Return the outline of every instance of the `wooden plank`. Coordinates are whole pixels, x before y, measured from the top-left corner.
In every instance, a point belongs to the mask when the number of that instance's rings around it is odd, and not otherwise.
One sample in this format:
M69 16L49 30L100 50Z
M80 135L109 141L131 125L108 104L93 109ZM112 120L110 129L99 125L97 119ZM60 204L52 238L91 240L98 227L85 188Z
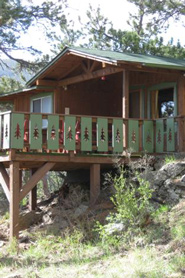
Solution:
M76 117L72 116L65 116L64 121L64 143L65 149L70 151L74 151L76 146L75 138L76 134L75 128L76 122Z
M0 115L0 150L2 147L2 138L3 140L2 131L3 133L2 124L2 115Z
M3 149L9 149L10 147L10 114L6 114L5 116L4 114L4 120L3 135Z
M43 86L56 87L58 84L58 82L53 80L45 80L37 79L36 82L36 86Z
M128 71L124 71L123 74L123 83L122 100L122 118L128 118L129 116L129 73Z
M37 205L37 185L35 185L31 191L29 193L29 210L32 211L36 209ZM30 172L31 176L38 170L36 169L31 169Z
M144 151L147 151L149 153L153 153L154 151L154 130L153 121L151 120L145 120L143 124L143 145Z
M121 119L113 119L112 132L112 142L113 152L120 152L120 154L123 150L123 120Z
M90 151L91 153L92 149L92 118L90 117L82 117L81 120L81 151Z
M27 195L42 178L44 175L54 167L55 163L51 162L49 162L45 164L41 167L35 172L27 183L22 189L20 193L20 201Z
M0 183L2 186L5 194L9 202L10 202L10 191L9 187L10 189L9 182L10 184L9 177L5 168L3 164L1 162L0 164Z
M62 80L58 82L59 87L66 86L71 84L78 83L84 81L94 79L103 76L112 74L123 71L123 69L122 68L114 67L108 67L92 72L90 72L73 77Z
M175 137L174 122L174 118L168 118L167 121L167 151L171 152L175 151Z
M162 153L164 150L164 130L163 119L159 119L157 120L156 121L156 139L155 137L156 143L156 152L158 153Z
M30 134L29 132L30 140L30 149L41 149L42 147L42 115L40 114L31 114L30 117Z
M59 116L57 115L48 115L48 121L47 138L47 149L51 150L55 150L59 149Z
M24 114L18 114L13 113L11 116L11 148L19 149L23 149L24 143Z
M90 204L93 205L96 201L97 200L100 193L100 164L92 164L90 167Z
M97 150L100 152L107 152L108 150L108 119L100 118L98 118L97 121Z
M19 234L19 203L20 199L19 194L20 190L19 177L20 179L19 172L19 162L10 162L10 239L17 238L18 238Z
M131 152L139 152L139 121L137 120L128 120L128 146Z

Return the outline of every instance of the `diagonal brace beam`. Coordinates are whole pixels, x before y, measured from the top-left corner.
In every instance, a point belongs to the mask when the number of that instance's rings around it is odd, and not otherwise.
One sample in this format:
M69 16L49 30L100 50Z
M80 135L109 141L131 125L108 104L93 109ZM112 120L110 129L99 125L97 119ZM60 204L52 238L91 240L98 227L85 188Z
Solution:
M9 202L10 202L10 193L9 184L10 180L9 182L9 177L7 172L3 164L1 162L0 164L0 183L2 186L5 194Z
M30 192L43 177L46 173L54 167L55 163L49 162L47 163L42 166L32 175L30 179L27 183L22 189L20 193L20 201Z

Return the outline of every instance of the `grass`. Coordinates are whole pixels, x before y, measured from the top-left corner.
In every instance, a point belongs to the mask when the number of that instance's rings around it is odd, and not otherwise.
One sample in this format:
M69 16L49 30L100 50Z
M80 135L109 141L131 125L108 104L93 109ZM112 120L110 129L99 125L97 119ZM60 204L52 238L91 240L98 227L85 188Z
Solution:
M77 228L72 231L68 230L62 236L50 235L46 232L40 232L29 234L28 233L31 243L27 244L20 244L18 249L15 241L1 248L0 259L0 277L5 278L12 274L22 278L48 278L53 277L58 278L62 277L85 278L171 278L183 278L185 267L185 256L182 249L182 241L184 241L184 227L182 221L183 217L180 218L180 224L174 217L175 213L165 209L161 209L161 213L158 212L154 222L149 226L145 228L142 232L129 246L125 246L121 241L118 248L103 246L101 241L94 239L90 241L86 240L85 228L81 230ZM161 243L163 236L166 241ZM169 218L172 218L170 223ZM175 228L173 223L176 223Z

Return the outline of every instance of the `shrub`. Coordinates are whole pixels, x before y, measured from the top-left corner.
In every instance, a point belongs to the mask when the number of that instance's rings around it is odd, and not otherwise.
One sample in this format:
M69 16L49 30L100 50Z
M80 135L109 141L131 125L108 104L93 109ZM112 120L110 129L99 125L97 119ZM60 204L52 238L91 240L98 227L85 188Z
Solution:
M144 224L151 211L150 200L151 199L153 190L150 187L149 182L141 178L138 172L134 172L135 178L134 182L128 178L125 177L129 175L121 167L119 175L117 175L112 179L115 192L111 199L114 204L116 209L115 213L110 215L107 220L109 222L104 226L97 222L96 230L102 240L114 245L118 243L121 237L125 236L124 237L130 240L133 234L136 234L141 228ZM119 223L123 225L114 225Z

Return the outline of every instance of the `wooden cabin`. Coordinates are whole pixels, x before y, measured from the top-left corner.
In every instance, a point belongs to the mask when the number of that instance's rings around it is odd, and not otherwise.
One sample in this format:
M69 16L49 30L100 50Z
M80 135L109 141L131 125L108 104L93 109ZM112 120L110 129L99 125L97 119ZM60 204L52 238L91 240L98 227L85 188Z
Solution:
M1 151L0 162L1 184L10 203L10 237L18 237L19 229L19 202L29 193L30 209L36 209L36 185L49 170L57 170L90 169L90 199L92 204L97 199L100 189L100 168L109 167L114 163L115 156L124 161L127 150L135 157L144 153L159 154L163 153L185 152L184 131L185 107L185 61L168 58L135 54L77 48L70 48L66 47L62 52L28 82L25 89L8 94L0 96L0 102L13 102L13 110L1 113L0 118L0 147ZM25 186L21 185L21 172L24 168L32 170L32 176Z

